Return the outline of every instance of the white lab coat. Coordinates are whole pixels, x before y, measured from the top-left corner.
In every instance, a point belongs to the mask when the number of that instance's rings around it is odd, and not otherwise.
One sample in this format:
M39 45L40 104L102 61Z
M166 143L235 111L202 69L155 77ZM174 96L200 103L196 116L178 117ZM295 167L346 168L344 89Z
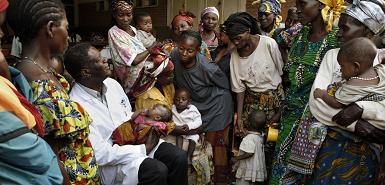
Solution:
M74 86L70 94L71 99L81 104L90 115L92 119L92 122L90 126L90 140L93 147L101 178L103 184L115 184L136 185L138 182L138 175L139 167L145 158L147 158L145 145L128 145L120 146L112 143L111 136L114 130L123 123L129 120L132 114L132 109L128 99L122 88L118 82L108 77L104 82L106 89L105 97L106 96L108 107L99 100L86 92L82 87L77 84Z

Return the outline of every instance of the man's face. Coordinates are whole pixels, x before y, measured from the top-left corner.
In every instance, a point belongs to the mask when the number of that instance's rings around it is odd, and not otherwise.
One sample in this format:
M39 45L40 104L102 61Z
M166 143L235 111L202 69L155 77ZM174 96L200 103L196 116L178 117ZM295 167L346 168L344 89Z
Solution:
M88 52L89 57L90 59L90 63L87 67L88 70L92 77L97 78L104 79L111 76L112 72L108 64L108 60L106 58L102 57L100 53L95 47L91 47Z

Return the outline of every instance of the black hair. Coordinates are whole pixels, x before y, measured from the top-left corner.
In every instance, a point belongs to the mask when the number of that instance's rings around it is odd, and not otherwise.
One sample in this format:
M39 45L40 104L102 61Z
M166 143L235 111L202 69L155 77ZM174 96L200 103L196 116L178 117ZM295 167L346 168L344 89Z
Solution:
M199 32L198 32L191 30L188 30L184 31L181 33L180 40L185 39L189 37L192 37L196 39L198 43L198 47L200 47L202 43L202 39Z
M134 26L138 26L141 19L141 18L145 17L149 17L147 16L151 17L151 15L147 12L141 11L139 12L135 12L134 15L133 19L134 23Z
M170 122L172 119L172 110L171 112L170 108L163 104L156 104L152 107L155 108L157 108L158 107L162 109L163 109L163 110L165 114L158 115L162 118L161 119L160 121L165 122Z
M185 92L186 92L187 95L190 100L191 98L191 94L187 88L178 88L175 92L175 96L180 93Z
M89 49L94 46L89 43L80 43L68 49L64 55L64 62L65 68L72 77L76 80L80 80L81 78L81 71L87 64L91 60L88 54Z
M373 42L369 39L364 37L359 37L361 38L356 38L349 41L343 44L340 49L337 56L338 61L342 57L349 60L351 62L357 62L361 64L364 69L369 68L373 66L373 62L377 54L377 49Z
M257 20L253 16L246 12L236 12L238 13L231 14L223 24L226 28L226 32L229 37L234 37L247 31L250 30L250 34L254 35L257 34L261 34L261 30L258 24L257 25Z
M249 115L248 118L248 129L252 131L261 131L265 128L267 119L266 115L263 111L259 110L252 110Z
M9 24L15 33L15 35L19 37L21 43L25 44L33 40L42 27L46 25L49 21L53 21L55 24L59 25L61 20L65 17L65 13L64 6L62 2L58 0L10 0L9 7L7 13L7 19Z

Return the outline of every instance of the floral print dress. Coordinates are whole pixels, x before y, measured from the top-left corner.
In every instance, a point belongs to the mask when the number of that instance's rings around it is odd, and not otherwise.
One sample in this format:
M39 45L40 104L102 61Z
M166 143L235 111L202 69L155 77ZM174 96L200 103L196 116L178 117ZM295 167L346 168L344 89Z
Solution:
M52 80L40 80L30 81L33 93L33 103L38 109L43 119L46 134L58 139L62 139L69 142L62 143L64 146L60 148L57 154L59 159L64 165L66 171L72 184L99 184L99 177L97 173L98 167L96 163L94 153L88 136L90 131L88 126L92 121L87 112L76 102L71 101L68 92L70 87L68 82L60 74L54 74L59 81L62 87L57 87Z

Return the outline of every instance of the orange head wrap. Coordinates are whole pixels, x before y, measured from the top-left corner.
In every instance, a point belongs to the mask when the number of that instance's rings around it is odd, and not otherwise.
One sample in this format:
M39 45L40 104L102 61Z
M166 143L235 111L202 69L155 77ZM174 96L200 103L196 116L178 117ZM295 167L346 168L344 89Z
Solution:
M8 0L0 0L0 12L4 12L8 6L9 5Z
M183 10L179 11L179 14L174 17L171 24L173 28L175 26L174 24L179 21L182 20L187 22L189 24L187 25L193 26L193 18L197 17L192 13L188 11L184 11Z

